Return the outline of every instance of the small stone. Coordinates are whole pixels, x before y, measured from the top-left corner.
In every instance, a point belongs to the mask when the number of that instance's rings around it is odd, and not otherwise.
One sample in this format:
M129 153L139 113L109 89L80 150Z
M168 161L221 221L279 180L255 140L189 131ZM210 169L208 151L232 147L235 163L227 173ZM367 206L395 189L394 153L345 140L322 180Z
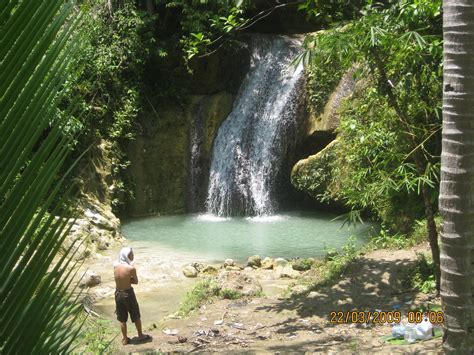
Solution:
M264 269L271 269L273 268L274 260L272 258L266 257L266 259L265 257L261 263L261 267Z
M247 263L247 266L254 267L260 267L262 261L259 255L249 256Z
M227 258L224 262L224 267L233 266L235 266L235 263L233 259L228 258L228 260Z
M183 272L184 276L191 278L197 277L198 273L198 270L194 267L190 265L188 265L183 268Z

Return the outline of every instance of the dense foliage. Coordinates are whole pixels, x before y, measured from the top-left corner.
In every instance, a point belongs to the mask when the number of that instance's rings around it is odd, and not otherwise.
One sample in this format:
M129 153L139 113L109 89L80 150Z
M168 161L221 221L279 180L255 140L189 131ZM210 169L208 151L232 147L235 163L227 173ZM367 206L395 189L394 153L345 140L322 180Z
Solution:
M90 152L80 165L76 174L80 177L97 156L103 155L100 147L107 146L111 166L108 197L116 211L125 200L131 197L131 189L127 184L125 171L129 164L124 148L133 137L146 129L139 123L139 116L145 117L149 120L159 120L160 105L172 103L182 105L191 86L190 79L194 58L198 52L203 55L224 45L229 47L232 35L221 37L244 20L239 16L248 3L243 1L232 2L226 1L209 2L205 1L153 1L153 8L147 8L144 3L130 0L108 3L95 0L87 0L82 5L84 36L80 39L85 48L75 59L76 74L67 82L67 95L61 106L66 107L73 103L79 103L74 117L68 124L68 130L75 134L80 133L76 146L74 159L90 146ZM79 179L87 183L90 175ZM217 42L211 44L211 38ZM70 113L62 111L64 116Z
M439 135L442 73L441 64L440 1L409 1L395 2L392 6L369 5L362 11L363 15L360 19L329 31L322 32L310 37L307 44L310 49L307 60L314 66L327 67L336 62L346 69L357 63L359 83L353 98L342 108L338 142L336 153L337 159L332 165L332 175L337 181L337 189L321 194L320 199L337 198L356 211L367 209L394 228L402 229L424 214L424 206L421 196L423 186L428 187L431 201L434 207L436 201L439 164ZM318 96L313 101L318 102Z

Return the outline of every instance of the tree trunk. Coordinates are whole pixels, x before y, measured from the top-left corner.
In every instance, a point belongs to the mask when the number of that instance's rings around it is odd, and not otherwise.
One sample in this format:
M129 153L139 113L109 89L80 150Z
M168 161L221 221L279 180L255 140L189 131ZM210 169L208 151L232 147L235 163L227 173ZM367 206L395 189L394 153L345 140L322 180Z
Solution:
M109 13L110 17L113 17L114 10L113 1L111 0L107 0L107 6Z
M155 5L153 0L146 0L146 9L149 15L154 15L155 13Z
M441 167L441 179L439 205L443 223L441 234L441 295L445 316L445 335L443 341L444 350L448 353L457 353L470 354L474 353L474 150L474 0L444 0L444 17L443 22L444 44L443 129Z
M431 202L429 192L427 187L424 183L422 186L422 195L424 204L425 214L427 222L427 228L428 238L432 255L433 261L435 267L435 271L436 289L438 295L440 291L441 276L440 265L440 251L438 241L438 233L434 217L433 207Z

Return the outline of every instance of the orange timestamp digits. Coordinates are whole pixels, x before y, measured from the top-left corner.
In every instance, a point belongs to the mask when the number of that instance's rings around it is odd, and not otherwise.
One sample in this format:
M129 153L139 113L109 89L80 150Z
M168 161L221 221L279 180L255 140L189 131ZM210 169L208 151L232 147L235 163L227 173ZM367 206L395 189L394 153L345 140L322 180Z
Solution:
M431 323L436 324L440 324L444 323L444 313L441 311L430 311L426 312L418 311L409 311L407 314L407 319L409 323L420 323L424 321L426 319L430 321Z
M400 311L331 311L329 319L330 323L337 323L341 324L346 323L387 323L399 323L402 319Z

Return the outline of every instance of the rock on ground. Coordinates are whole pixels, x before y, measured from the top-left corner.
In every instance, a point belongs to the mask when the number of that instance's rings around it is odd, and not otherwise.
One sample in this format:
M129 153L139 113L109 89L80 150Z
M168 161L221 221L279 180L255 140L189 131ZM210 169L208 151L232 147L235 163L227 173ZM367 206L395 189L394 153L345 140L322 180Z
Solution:
M262 261L259 255L249 256L247 263L247 266L252 267L260 267Z
M287 278L294 279L300 276L300 273L292 268L290 265L282 267L282 266L275 267L275 277L278 278Z
M264 269L271 269L273 268L274 260L272 258L266 257L266 259L265 257L261 263L261 267Z
M79 281L79 285L81 288L92 287L99 285L101 282L101 276L94 272L95 271L87 270L83 275L80 282Z
M228 260L227 258L224 262L224 266L223 264L224 267L231 266L235 266L235 263L233 259L228 258Z
M198 273L198 271L195 267L191 265L188 265L183 268L183 272L184 276L191 278L197 277Z

